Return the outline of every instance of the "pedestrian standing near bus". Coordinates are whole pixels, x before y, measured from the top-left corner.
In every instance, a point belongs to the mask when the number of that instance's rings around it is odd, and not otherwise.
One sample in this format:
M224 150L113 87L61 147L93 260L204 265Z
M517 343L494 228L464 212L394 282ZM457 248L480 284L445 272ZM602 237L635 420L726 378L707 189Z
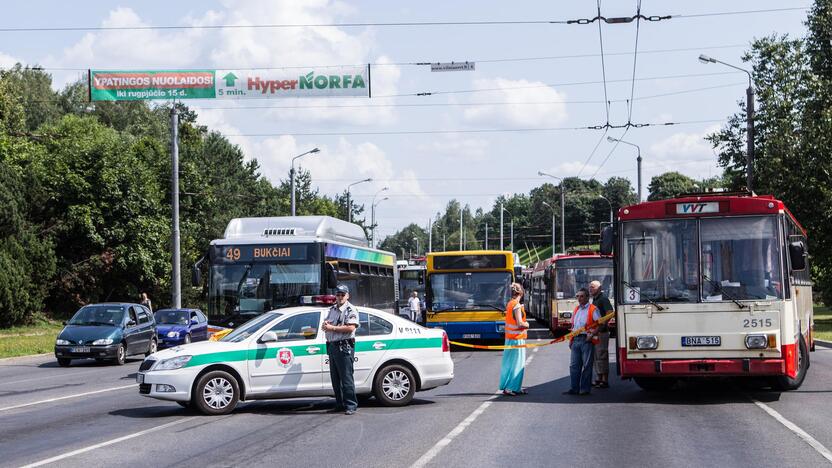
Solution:
M518 283L511 283L511 290L512 297L506 307L505 326L505 346L520 346L525 345L529 324L526 320L526 315L524 307L520 302L524 294L523 286ZM503 395L510 396L528 393L522 387L526 355L525 348L504 349L502 360L500 382L500 389Z
M408 300L409 307L410 313L410 320L417 323L421 321L421 302L418 296L418 291L412 291L411 296Z
M579 304L573 311L571 332L574 333L582 329L581 333L577 333L571 338L569 346L571 351L570 362L570 389L562 393L569 395L590 395L590 390L593 370L594 348L598 340L596 323L600 318L597 308L589 302L589 291L585 288L581 288L575 296Z
M326 337L326 346L329 359L330 376L337 406L329 412L343 412L347 415L353 415L357 410L357 402L354 379L355 331L359 325L358 313L349 302L349 288L342 284L336 287L336 303L329 310L322 327Z
M609 373L609 349L610 331L606 322L599 325L598 330L598 343L595 347L594 370L596 377L592 387L599 388L609 388L609 383L608 379ZM603 293L600 281L595 280L590 283L589 291L592 297L592 303L598 310L600 316L603 317L614 310L609 300Z
M140 304L148 308L151 312L153 311L151 302L146 292L142 292L140 296Z

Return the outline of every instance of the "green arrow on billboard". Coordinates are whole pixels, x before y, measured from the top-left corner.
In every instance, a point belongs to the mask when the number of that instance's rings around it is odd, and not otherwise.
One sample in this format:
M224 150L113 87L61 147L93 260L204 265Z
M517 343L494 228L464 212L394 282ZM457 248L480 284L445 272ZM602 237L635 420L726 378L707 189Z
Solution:
M231 72L230 72L221 78L225 80L226 87L233 87L238 77Z

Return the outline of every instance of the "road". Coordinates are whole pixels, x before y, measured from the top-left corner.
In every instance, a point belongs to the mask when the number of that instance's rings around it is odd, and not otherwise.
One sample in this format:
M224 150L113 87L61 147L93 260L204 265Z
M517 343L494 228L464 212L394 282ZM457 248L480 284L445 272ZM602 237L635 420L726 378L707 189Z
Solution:
M135 359L120 367L81 361L69 368L59 368L51 357L33 357L0 361L0 466L21 466L46 462L55 466L355 466L574 466L823 466L831 462L822 455L832 444L832 404L832 349L820 347L813 353L808 377L800 391L780 393L728 382L688 384L667 394L644 393L635 384L613 378L609 390L597 390L589 397L571 397L560 394L568 387L568 350L562 343L529 352L526 380L530 395L514 397L495 396L501 352L454 349L456 378L450 385L419 394L410 407L391 409L367 401L355 416L325 413L334 400L323 398L243 403L230 416L203 417L173 404L141 397L133 378L141 360Z

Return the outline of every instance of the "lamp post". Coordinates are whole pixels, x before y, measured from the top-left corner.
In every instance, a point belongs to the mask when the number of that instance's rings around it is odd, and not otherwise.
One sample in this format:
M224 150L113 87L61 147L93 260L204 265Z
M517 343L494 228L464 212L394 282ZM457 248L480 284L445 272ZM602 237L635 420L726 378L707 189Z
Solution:
M372 178L366 178L368 179L363 179L352 183L347 186L347 204L348 218L348 222L352 222L352 218L351 199L350 194L351 196L351 187L358 184L372 181Z
M562 252L566 253L565 230L565 190L564 181L562 178L540 171L538 173L539 176L546 176L560 181L560 193L561 215L561 236Z
M512 246L513 248L513 214L509 211L504 208L502 203L500 203L500 250L504 250L504 229L503 212L507 213L511 216L510 233Z
M602 195L598 195L598 198L605 200L609 204L610 212L609 211L610 217L610 223L612 226L613 222L613 209L611 201L607 198Z
M375 217L375 211L376 207L382 202L388 199L390 197L385 197L376 202L374 201L371 206L371 228L372 246L374 249L376 245L375 242L375 230L376 226Z
M699 61L705 64L712 63L718 63L737 70L744 72L748 75L748 80L749 84L746 92L747 102L747 106L746 110L747 116L746 128L747 132L747 190L753 193L753 174L754 152L754 132L753 119L755 110L754 107L754 96L753 81L751 73L747 70L713 58L703 54L699 55Z
M608 136L607 140L611 142L617 142L636 147L637 149L637 194L639 204L642 200L642 158L640 154L640 149L639 145L622 140L618 139Z
M310 154L318 153L320 151L317 147L292 158L291 163L290 175L291 197L291 216L296 216L296 205L295 182L295 170L294 168L295 160L303 156Z
M459 246L459 250L462 251L463 249L463 209L461 205L460 206L459 214L460 216L460 225Z
M419 248L419 241L418 237L413 237L414 242L415 240L416 246L416 254L418 257L420 249Z
M550 204L543 200L542 204L550 208L552 212L552 228L551 226L552 234L552 255L554 256L556 249L556 230L555 213L555 209Z

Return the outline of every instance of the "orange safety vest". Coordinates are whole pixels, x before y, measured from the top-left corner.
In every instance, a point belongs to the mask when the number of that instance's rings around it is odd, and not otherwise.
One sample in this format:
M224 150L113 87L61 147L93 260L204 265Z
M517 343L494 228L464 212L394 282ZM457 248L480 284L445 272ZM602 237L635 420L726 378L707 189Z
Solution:
M507 305L505 321L505 339L523 340L527 339L527 329L521 328L516 321L513 310L520 301L517 299L511 299ZM525 309L521 304L522 321L526 322L526 316Z
M584 327L586 331L592 330L593 332L597 331L595 326L594 313L597 309L597 307L590 303L587 314L588 314L585 327ZM574 308L571 320L573 330L574 328L575 319L580 306L580 304ZM600 341L599 336L598 338L597 334L592 337L591 342L597 345Z

